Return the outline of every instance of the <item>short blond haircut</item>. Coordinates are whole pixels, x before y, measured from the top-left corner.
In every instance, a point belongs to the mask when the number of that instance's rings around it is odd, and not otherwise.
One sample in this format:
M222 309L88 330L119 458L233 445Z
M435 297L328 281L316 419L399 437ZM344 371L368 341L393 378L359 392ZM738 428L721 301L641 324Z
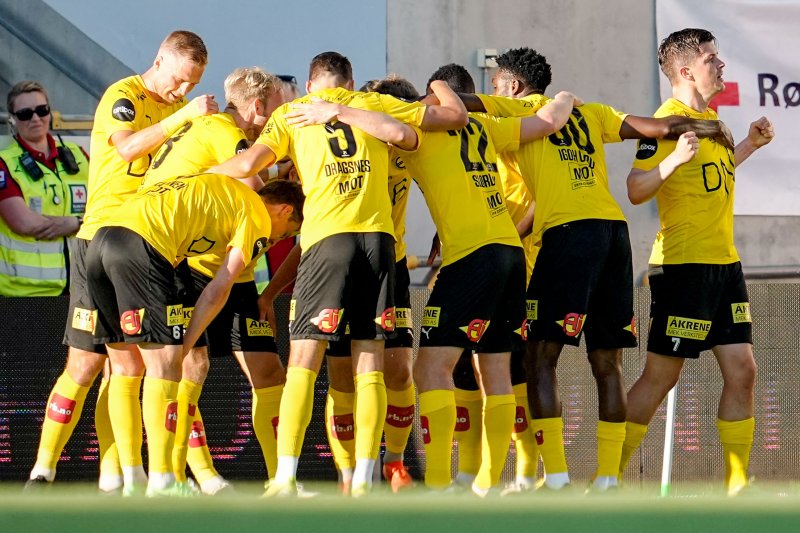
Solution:
M270 96L277 92L282 90L282 83L277 77L258 67L242 67L236 69L228 75L224 83L225 97L227 103L237 109L244 109L255 98L265 103Z
M170 33L160 45L160 51L168 51L189 60L199 66L206 66L208 61L208 54L207 49L202 39L196 34L190 31L182 30L177 30Z
M15 100L22 94L36 92L41 93L45 98L46 101L49 105L49 97L47 92L43 86L39 82L31 80L26 80L17 83L12 87L7 95L7 111L12 114L15 110Z

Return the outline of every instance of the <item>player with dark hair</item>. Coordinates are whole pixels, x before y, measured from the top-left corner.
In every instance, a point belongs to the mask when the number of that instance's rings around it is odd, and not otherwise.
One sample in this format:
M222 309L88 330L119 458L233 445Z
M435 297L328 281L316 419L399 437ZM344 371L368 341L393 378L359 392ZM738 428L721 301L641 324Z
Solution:
M730 142L724 135L727 130L717 121L699 121L682 117L656 119L626 115L606 105L591 103L575 108L566 126L556 133L522 147L516 154L521 175L536 201L534 218L523 231L532 231L535 246L540 247L528 290L528 326L526 364L530 407L534 417L533 426L545 468L545 486L556 490L569 483L562 433L561 403L557 387L556 368L564 343L577 346L585 329L589 361L598 387L599 411L598 436L598 466L591 487L600 491L616 485L622 443L625 437L625 400L621 370L622 349L636 344L632 294L633 282L630 243L623 213L610 193L604 158L604 143L633 138L676 136L691 129ZM491 114L528 116L534 107L530 101L480 95ZM544 57L530 53L516 53L526 68L502 68L497 77L518 88L529 82L517 72L526 72L535 61L544 62ZM544 63L539 70L545 72L550 69ZM511 63L511 56L506 56L503 64Z
M430 87L432 82L436 80L444 81L451 88L457 87L456 92L463 93L475 93L475 88L474 81L466 68L461 65L455 63L451 63L439 67L430 77L426 87L426 92L430 93Z
M774 136L772 125L764 116L750 125L747 137L734 147L686 133L676 141L642 140L627 182L629 198L635 205L656 197L661 226L654 243L649 276L652 299L647 359L642 374L628 393L627 429L619 472L620 478L630 458L644 437L649 423L663 399L678 380L686 359L697 359L702 351L711 349L722 372L723 387L718 409L718 427L725 467L725 489L733 496L748 485L747 472L754 431L754 392L756 369L752 348L752 327L747 290L733 236L735 169L758 149L770 142ZM658 51L658 63L672 85L672 97L663 103L653 116L682 115L698 119L717 119L717 113L708 107L709 102L724 89L723 67L713 34L707 30L690 28L672 33L662 41ZM715 176L716 186L709 183L709 176Z
M294 318L291 328L291 351L279 418L277 474L267 487L267 496L297 494L296 473L305 432L311 416L314 385L328 341L343 340L345 321L349 326L358 401L354 415L356 426L360 428L356 438L356 460L351 493L357 497L369 491L386 413L386 395L383 377L384 339L392 337L395 327L394 304L394 241L388 185L388 149L385 143L345 123L336 121L304 128L288 126L292 106L309 102L317 98L385 112L414 124L450 128L464 123L463 109L407 103L386 95L353 92L352 68L347 58L335 52L325 52L312 59L306 88L309 95L276 110L256 143L248 150L211 170L239 178L248 176L288 154L294 160L307 196L306 219L301 242L302 250L294 293ZM396 143L406 143L407 129L393 130L399 134Z

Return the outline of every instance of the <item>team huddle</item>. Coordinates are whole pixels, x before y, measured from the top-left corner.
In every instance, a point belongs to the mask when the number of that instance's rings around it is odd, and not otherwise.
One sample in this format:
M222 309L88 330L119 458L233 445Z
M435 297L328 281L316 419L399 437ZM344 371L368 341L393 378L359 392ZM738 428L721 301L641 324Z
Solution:
M725 86L713 34L686 28L662 41L657 59L674 92L652 118L629 115L601 103L586 103L567 91L547 98L552 69L543 56L530 48L512 49L499 56L493 95L475 94L474 82L465 68L451 63L432 73L423 98L409 81L393 75L355 90L351 63L336 51L312 58L305 97L288 96L278 78L258 68L238 68L225 79L225 108L221 112L212 96L184 99L201 79L208 57L202 39L189 31L175 31L165 39L150 70L112 84L99 102L92 131L86 216L72 248L66 368L51 392L30 486L53 482L59 457L80 416L89 387L103 370L95 414L100 457L100 490L154 496L212 495L231 488L214 468L198 404L212 353L233 353L252 387L252 422L269 474L265 496L298 496L297 470L321 364L327 360L330 383L324 416L342 493L358 497L370 493L376 466L395 493L414 485L403 461L418 403L425 455L424 485L435 492L462 489L483 497L498 491L511 440L516 448L516 479L504 494L569 487L556 368L563 347L584 341L598 390L597 465L589 490L604 491L616 487L659 405L679 377L684 361L712 349L725 381L717 419L729 495L745 489L754 428L752 330L746 286L733 241L734 169L774 136L770 122L760 117L738 145L708 104ZM661 225L650 260L652 301L647 361L641 376L626 395L622 374L622 349L636 345L631 249L625 217L610 191L603 144L639 138L639 147L626 184L634 205L656 197ZM420 187L436 227L435 246L442 264L419 325L419 350L414 358L405 232L406 207L412 180ZM299 233L301 239L261 293L254 282L257 260L272 244ZM285 371L276 352L273 300L292 281L289 361ZM142 463L142 420L147 434L148 470ZM458 475L451 478L453 441L458 441ZM277 178L291 164L298 180ZM536 481L540 457L545 477ZM187 463L197 485L186 479Z

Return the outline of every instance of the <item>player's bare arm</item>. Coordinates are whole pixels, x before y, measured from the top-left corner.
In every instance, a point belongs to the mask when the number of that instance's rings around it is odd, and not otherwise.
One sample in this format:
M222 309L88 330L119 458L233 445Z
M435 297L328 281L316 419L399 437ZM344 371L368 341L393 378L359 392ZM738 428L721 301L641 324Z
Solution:
M184 356L194 347L199 337L222 308L227 300L234 283L245 267L243 252L238 248L231 248L214 278L205 288L197 300L190 324L184 336L183 352Z
M144 156L151 152L165 141L173 131L186 122L200 116L217 113L219 109L213 95L202 95L194 98L191 102L175 113L164 119L160 122L138 131L131 131L127 130L115 132L111 137L109 141L116 149L121 158L127 162L131 162Z
M721 121L696 119L682 116L672 116L657 118L628 115L623 122L619 131L621 139L641 139L652 138L677 139L686 132L694 132L698 138L710 138L730 149L734 149L733 140L727 127Z
M680 136L674 150L655 167L648 171L632 168L627 178L628 197L632 204L637 205L647 201L656 195L659 189L672 174L682 165L692 160L696 155L699 148L699 138L691 131Z
M209 169L208 173L219 173L234 178L247 178L256 174L263 169L275 163L276 157L273 151L263 144L257 143L246 150L226 161Z
M384 113L353 108L345 105L328 102L318 98L312 98L309 104L292 104L292 110L286 114L287 124L302 127L339 121L354 126L384 142L391 144L405 150L414 150L418 142L417 134L412 127L397 120Z
M535 208L536 202L532 200L525 214L519 221L516 225L516 228L520 238L524 238L528 236L532 233L532 229L534 220Z
M562 91L557 94L552 100L538 110L535 115L528 117L524 117L521 122L520 137L520 143L523 143L542 138L558 131L565 126L571 114L573 107L582 105L583 101L570 92Z
M430 88L434 97L438 100L438 105L428 105L421 125L422 129L430 131L444 131L463 128L468 124L468 117L467 110L459 97L449 86L444 80L436 80L430 83Z
M737 145L734 150L734 160L737 167L758 149L772 141L775 135L773 127L770 121L766 117L762 117L750 124L747 137Z
M268 320L274 329L276 324L273 304L275 299L281 291L296 279L301 255L301 245L296 243L272 277L269 283L259 297L258 304L260 315L260 320Z

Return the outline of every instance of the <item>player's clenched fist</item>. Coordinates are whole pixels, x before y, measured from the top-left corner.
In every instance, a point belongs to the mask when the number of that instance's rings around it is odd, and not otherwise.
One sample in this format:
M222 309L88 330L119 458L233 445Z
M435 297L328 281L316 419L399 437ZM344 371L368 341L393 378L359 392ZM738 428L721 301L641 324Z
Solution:
M686 132L679 137L675 150L673 152L677 159L678 164L683 164L691 160L696 156L699 146L699 140L697 136L694 132Z
M767 118L763 116L752 123L751 123L748 134L748 138L757 148L768 144L774 137L774 130L771 122Z

